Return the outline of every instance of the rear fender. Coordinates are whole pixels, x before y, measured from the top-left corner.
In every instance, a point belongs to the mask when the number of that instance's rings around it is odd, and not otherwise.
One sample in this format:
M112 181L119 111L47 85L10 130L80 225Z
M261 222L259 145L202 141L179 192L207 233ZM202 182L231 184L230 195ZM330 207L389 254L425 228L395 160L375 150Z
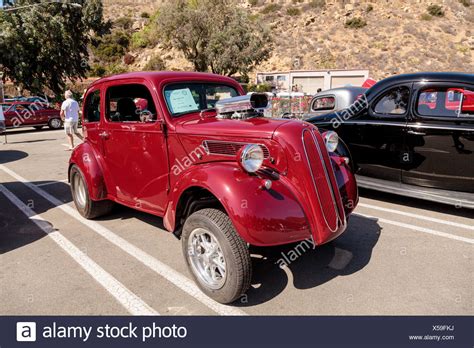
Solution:
M104 179L103 172L100 162L102 159L101 155L97 153L89 143L85 142L75 148L71 156L69 165L68 178L71 167L75 165L80 169L86 179L90 197L93 200L103 200L107 198L107 191Z

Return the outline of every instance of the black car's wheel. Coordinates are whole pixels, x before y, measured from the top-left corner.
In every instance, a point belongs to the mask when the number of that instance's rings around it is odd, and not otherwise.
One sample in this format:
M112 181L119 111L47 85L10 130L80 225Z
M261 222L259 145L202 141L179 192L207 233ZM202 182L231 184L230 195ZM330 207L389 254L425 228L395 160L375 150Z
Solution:
M61 119L57 118L54 118L49 120L48 125L50 129L60 129L62 127L62 123Z
M72 195L76 208L82 216L88 219L92 219L106 214L112 210L114 203L108 200L100 201L93 201L90 197L87 184L85 179L82 173L78 167L74 165L70 171L70 177L71 191Z
M237 233L229 217L222 211L215 209L203 209L192 214L185 222L182 235L182 246L187 265L195 280L203 292L218 302L223 303L230 303L234 301L247 291L250 285L252 271L250 254L247 245Z

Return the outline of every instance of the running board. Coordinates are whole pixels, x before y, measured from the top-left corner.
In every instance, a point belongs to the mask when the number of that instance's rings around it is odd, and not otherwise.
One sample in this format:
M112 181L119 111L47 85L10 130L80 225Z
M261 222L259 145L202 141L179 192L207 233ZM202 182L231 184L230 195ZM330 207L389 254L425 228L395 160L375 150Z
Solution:
M461 208L465 208L474 209L474 193L469 193L443 190L423 187L406 184L367 177L365 176L356 175L357 183L359 187L395 194L446 204Z

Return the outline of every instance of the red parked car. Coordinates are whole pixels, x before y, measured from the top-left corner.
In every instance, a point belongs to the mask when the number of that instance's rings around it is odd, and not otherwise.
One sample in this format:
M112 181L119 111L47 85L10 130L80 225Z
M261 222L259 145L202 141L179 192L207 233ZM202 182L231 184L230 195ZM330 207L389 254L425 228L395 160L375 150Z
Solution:
M74 150L70 160L69 177L73 199L79 212L86 218L94 218L110 212L114 202L161 217L167 229L181 239L184 257L197 284L207 295L222 303L233 302L249 289L251 278L251 260L247 245L272 246L312 239L317 246L337 238L345 231L348 217L358 202L356 183L347 159L334 154L338 139L333 131L321 135L315 126L301 121L264 118L262 110L269 103L265 94L246 96L240 85L231 78L201 73L163 72L122 74L98 80L86 91L83 112L83 125L85 141Z
M60 129L62 126L62 122L60 116L60 111L51 107L47 102L11 102L1 104L5 119L5 124L6 128L29 127L33 127L37 129L40 129L47 125L52 129Z

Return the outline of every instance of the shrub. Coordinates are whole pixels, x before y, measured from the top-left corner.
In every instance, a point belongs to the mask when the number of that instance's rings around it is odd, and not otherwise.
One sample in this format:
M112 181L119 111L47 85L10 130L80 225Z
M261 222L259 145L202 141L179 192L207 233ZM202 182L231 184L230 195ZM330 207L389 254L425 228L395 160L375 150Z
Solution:
M442 7L438 5L431 5L427 7L427 9L428 13L432 16L439 17L443 17L445 13Z
M143 70L146 71L159 71L166 70L166 65L162 58L160 56L156 55L154 56L151 57L151 58L146 65L145 65Z
M250 0L248 1L249 3L252 7L257 6L259 1L257 0Z
M150 18L150 14L147 12L142 12L140 16L142 18L146 18L146 19Z
M260 92L258 93L266 92L270 92L272 91L272 87L270 84L264 83L260 83L262 84L249 84L247 87L247 91L250 92Z
M274 3L272 3L267 5L261 10L262 15L263 14L269 14L277 11L281 9L281 5Z
M298 8L291 7L289 8L288 8L286 12L288 14L286 15L292 16L296 16L300 15L301 12L300 11Z
M103 66L99 64L95 64L91 66L89 71L88 74L89 77L103 77L106 73L106 68Z
M345 23L345 27L348 28L357 29L365 27L367 25L366 21L362 18L358 17L348 19Z
M106 73L107 75L111 75L123 73L128 72L128 69L122 65L117 63L109 65L106 68Z
M369 4L366 9L367 14L368 13L372 11L373 11L374 8L372 4Z
M295 4L301 3L305 1L303 0L292 0L292 3Z
M427 13L424 13L419 17L423 20L428 21L432 19L432 16Z
M133 20L129 17L120 17L122 18L118 18L114 23L115 26L120 28L124 30L128 30L132 28L133 24Z
M309 7L312 8L321 8L325 6L325 0L311 0L308 4Z
M469 0L458 0L463 6L468 7L471 5L471 1Z
M94 50L94 54L99 58L104 61L113 61L118 59L122 57L125 53L125 48L122 46L116 43L112 42L101 42Z
M142 48L146 48L150 43L146 36L142 33L144 32L137 32L133 34L131 38L131 46L133 49Z

